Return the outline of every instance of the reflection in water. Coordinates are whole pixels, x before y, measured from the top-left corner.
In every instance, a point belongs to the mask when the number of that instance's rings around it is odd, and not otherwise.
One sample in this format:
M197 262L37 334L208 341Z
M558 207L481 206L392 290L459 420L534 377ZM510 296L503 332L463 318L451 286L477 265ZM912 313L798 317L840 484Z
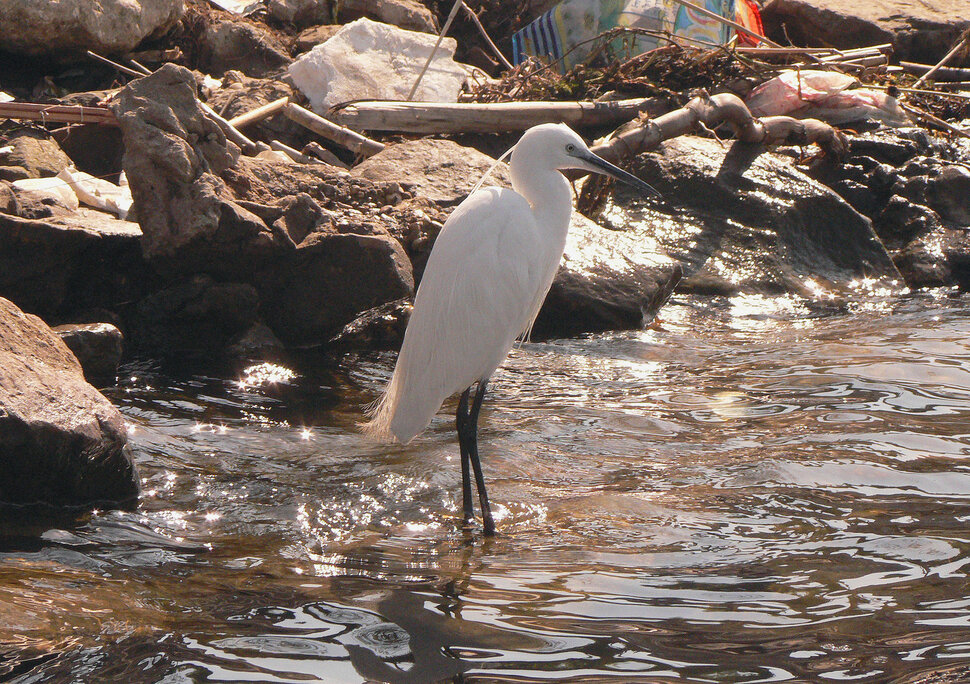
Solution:
M499 538L466 537L460 529L459 472L450 417L444 412L425 435L406 447L369 444L354 427L391 372L391 354L296 359L288 366L264 364L214 377L133 364L109 394L124 412L144 483L138 510L89 514L73 520L42 520L25 513L0 525L0 681L387 681L610 681L970 680L970 533L970 308L965 298L924 296L890 299L871 293L848 305L781 297L687 298L668 305L658 329L522 345L496 377L482 424L483 457L499 517Z

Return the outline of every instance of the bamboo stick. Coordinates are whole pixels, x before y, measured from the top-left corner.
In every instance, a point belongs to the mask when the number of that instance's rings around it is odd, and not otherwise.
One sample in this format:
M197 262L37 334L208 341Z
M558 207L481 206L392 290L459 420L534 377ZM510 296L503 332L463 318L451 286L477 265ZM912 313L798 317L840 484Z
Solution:
M287 96L279 99L227 120L229 124L237 128L249 125L268 118L283 110L289 99Z
M949 82L970 80L970 69L965 68L943 67L939 67L934 75L934 80L938 82ZM900 65L906 72L914 74L924 74L932 70L934 66L917 63L904 61L900 61Z
M48 122L86 124L95 123L117 126L118 122L110 110L102 107L92 107L69 105L55 105L17 102L0 103L0 118L21 119Z
M933 90L921 89L898 86L886 86L875 84L865 84L864 88L872 88L882 90L890 90L892 87L901 92L932 95L947 98L965 99L970 101L970 94L944 92Z
M269 145L272 150L282 152L297 162L305 164L316 164L320 162L317 159L304 154L299 151L276 140L272 140Z
M345 147L356 153L366 157L371 156L383 150L385 146L381 143L370 139L356 132L338 125L313 113L291 102L284 105L283 112L288 118L316 133Z
M450 11L425 64L416 79L407 97L407 101L411 101L423 77L430 65L432 60L451 25L458 11L462 4L462 0L456 0Z
M302 150L303 154L311 155L317 159L331 165L344 169L349 169L349 166L343 162L331 151L321 146L316 141L312 141L304 146Z
M933 124L950 132L959 135L963 137L970 138L970 133L947 122L923 110L906 103L900 102L900 107L918 118Z
M513 66L502 53L492 40L481 23L477 15L472 9L462 2L462 6L473 22L478 29L480 33L493 52L506 69L511 70Z
M965 32L961 39L957 43L941 60L915 82L912 86L917 88L930 78L951 59L970 42L970 32Z
M605 102L519 102L497 103L450 103L382 101L354 103L335 110L331 115L338 123L360 130L380 130L413 133L454 133L465 132L488 133L524 130L541 123L562 122L575 126L617 124L635 118L642 113L656 114L668 109L666 98L643 98Z

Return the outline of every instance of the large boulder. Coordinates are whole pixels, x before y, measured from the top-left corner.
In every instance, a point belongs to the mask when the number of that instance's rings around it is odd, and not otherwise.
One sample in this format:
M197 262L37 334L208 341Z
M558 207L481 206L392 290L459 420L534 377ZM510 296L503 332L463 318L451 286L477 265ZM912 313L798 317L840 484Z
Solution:
M339 103L361 99L406 99L425 64L434 50L434 56L414 96L415 101L455 102L467 74L466 68L453 60L457 44L453 38L444 38L435 52L436 36L361 18L344 26L331 38L303 55L289 66L288 71L291 79L306 96L317 113L325 115L329 108Z
M970 159L970 150L957 144L929 137L924 130L912 128L877 131L853 136L850 140L850 154L843 164L829 166L818 177L860 212L872 220L874 230L892 255L893 260L908 286L912 288L938 287L966 282L966 264L970 262L966 229L970 224L970 175L965 166Z
M0 6L0 50L21 54L67 59L90 50L100 54L114 54L128 52L144 40L162 36L179 21L184 12L184 0L57 0L4 0Z
M413 294L414 284L410 261L398 241L386 234L368 235L317 230L308 234L293 253L261 278L264 283L264 315L268 324L283 341L299 345L326 342L362 312L378 305Z
M681 267L668 257L654 240L605 229L574 211L563 260L536 321L534 333L541 336L562 335L621 328L637 328L654 315L666 300L681 274ZM390 146L354 168L352 173L358 177L398 181L409 184L422 201L432 200L440 207L454 206L464 198L494 163L494 159L476 150L445 140L423 139ZM412 229L397 236L408 249L418 274L447 215L445 211L420 206L414 201L402 203L397 209L399 223ZM511 186L507 164L499 164L486 184Z
M14 193L12 205L0 206L0 295L10 299L25 310L47 317L62 318L72 312L93 307L112 307L137 296L143 290L147 268L141 254L141 231L137 224L119 220L110 214L82 207L74 212L30 198L30 193ZM0 197L4 186L0 182ZM6 208L13 213L2 213Z
M862 281L889 287L902 287L901 277L868 219L856 211L837 194L798 170L791 158L739 142L725 147L713 139L684 136L665 142L658 151L638 155L631 170L661 190L663 200L638 201L620 191L620 196L604 214L604 221L620 230L656 239L667 252L685 265L686 275L678 290L711 294L759 293L764 294L794 293L812 296L822 291L847 291Z
M251 77L260 77L277 72L292 62L284 47L280 45L271 32L253 23L245 21L226 20L213 23L207 27L201 39L201 44L198 56L199 66L209 73L220 74L231 69L240 71Z
M902 3L892 0L871 0L865 3L854 0L772 0L766 4L761 13L767 35L779 41L793 41L796 45L827 46L844 49L891 42L897 59L921 61L934 64L947 53L963 31L970 26L966 3L961 0L942 0L932 3L910 2Z
M145 257L161 272L170 276L204 273L231 280L251 278L258 267L287 247L287 242L269 228L261 219L238 204L219 175L235 163L239 152L225 137L217 125L205 116L196 96L196 83L191 71L168 63L151 75L133 82L124 88L112 104L112 109L119 121L125 144L124 166L130 184L135 210L144 234L142 244Z
M57 506L105 505L133 500L137 496L138 483L121 414L84 379L80 364L62 341L39 318L23 312L8 300L0 298L0 502L20 504L42 503Z

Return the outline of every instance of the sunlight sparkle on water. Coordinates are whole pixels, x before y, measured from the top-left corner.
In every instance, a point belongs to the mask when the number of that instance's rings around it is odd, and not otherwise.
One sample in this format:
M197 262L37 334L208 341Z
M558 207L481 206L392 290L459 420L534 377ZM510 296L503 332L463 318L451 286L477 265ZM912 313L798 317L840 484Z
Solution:
M236 382L240 389L248 389L262 386L289 382L295 379L297 375L293 370L277 364L265 362L248 367L244 370L242 378Z

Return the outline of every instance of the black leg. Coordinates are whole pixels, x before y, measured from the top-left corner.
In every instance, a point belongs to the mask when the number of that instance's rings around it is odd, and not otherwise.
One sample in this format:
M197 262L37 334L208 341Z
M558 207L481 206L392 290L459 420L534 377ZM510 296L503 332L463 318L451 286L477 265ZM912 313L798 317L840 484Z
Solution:
M468 445L469 411L468 403L470 387L461 394L456 414L456 428L459 440L462 476L463 514L463 522L466 527L471 525L474 520L474 516L471 485L470 460L470 451Z
M486 381L482 380L478 384L476 392L468 417L470 439L467 446L472 467L474 471L482 512L485 536L495 536L495 526L488 498L477 446L477 424L480 410L486 390Z

